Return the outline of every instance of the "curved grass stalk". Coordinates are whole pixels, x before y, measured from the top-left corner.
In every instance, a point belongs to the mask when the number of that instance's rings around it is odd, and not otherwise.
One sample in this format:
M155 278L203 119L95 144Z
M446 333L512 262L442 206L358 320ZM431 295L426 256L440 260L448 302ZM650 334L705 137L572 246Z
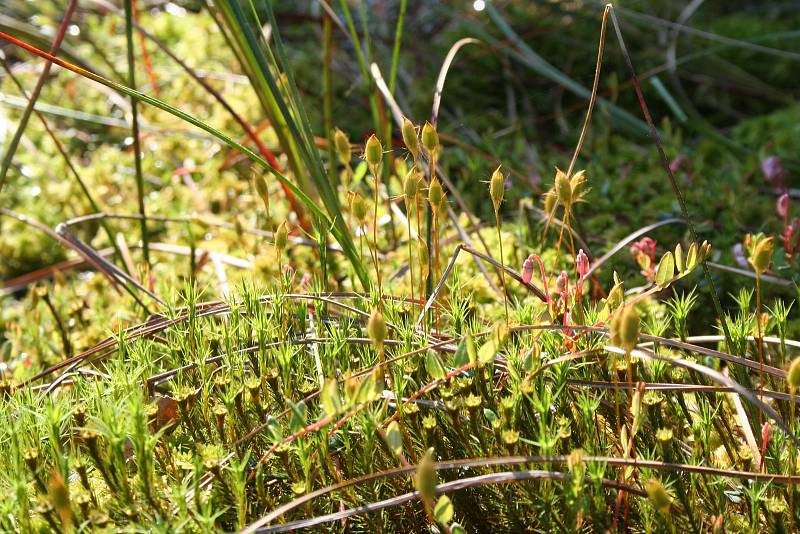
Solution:
M571 475L563 472L538 470L512 471L486 474L455 480L437 485L435 490L436 494L443 494L479 486L490 485L507 484L533 480L551 480L564 481L570 479ZM291 531L309 527L328 522L335 521L362 514L396 506L421 498L420 491L415 491L380 501L330 514L288 523L269 528L255 528L251 526L241 531L240 534L266 533ZM607 479L602 479L601 483L604 487L616 489L645 498L648 494L642 489ZM587 476L585 479L588 483L592 479Z
M614 457L592 456L583 456L583 463L604 463L611 466L622 468L633 466L667 472L680 472L744 480L753 480L792 485L800 484L800 476L773 474L732 470L696 465L644 460L628 460ZM278 507L247 528L257 529L269 524L289 512L322 496L351 487L394 477L413 474L418 466L409 466L396 468L366 475L313 491ZM432 465L436 471L452 470L470 468L516 465L525 464L566 464L569 460L569 456L517 456L461 459L436 462Z

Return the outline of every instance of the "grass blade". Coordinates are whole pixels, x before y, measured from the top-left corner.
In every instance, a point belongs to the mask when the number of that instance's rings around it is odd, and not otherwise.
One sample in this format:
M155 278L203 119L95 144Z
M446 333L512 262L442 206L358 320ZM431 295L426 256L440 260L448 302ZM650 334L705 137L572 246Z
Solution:
M144 197L144 184L142 167L138 115L138 102L136 98L131 97L132 132L137 193L138 208L141 216L140 227L144 259L146 264L150 264L147 228L146 211ZM124 4L125 12L127 56L127 82L129 87L136 90L135 65L133 31L133 0L126 0Z

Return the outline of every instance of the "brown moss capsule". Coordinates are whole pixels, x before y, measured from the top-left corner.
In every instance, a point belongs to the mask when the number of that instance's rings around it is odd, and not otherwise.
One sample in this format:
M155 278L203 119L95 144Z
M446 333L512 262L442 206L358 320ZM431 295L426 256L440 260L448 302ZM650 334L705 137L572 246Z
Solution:
M438 134L433 126L428 122L426 122L422 130L422 142L427 151L431 154L436 154L439 148L439 138Z
M355 193L351 202L351 207L352 213L361 226L365 223L368 211L368 207L366 201L360 194Z
M791 388L796 389L800 386L800 357L796 357L791 363L788 370L787 377L787 383Z
M402 128L402 135L404 143L414 159L415 161L418 157L419 153L419 141L416 128L408 118L404 118Z
M503 201L505 189L505 178L499 167L494 172L490 180L490 194L495 212L499 210L500 205Z
M565 206L570 206L572 202L572 186L569 179L563 171L557 170L555 182L555 189L557 198L560 203Z
M437 212L441 204L444 193L441 184L437 178L434 178L429 187L428 195L428 199L432 209Z
M551 188L544 196L544 210L547 215L551 215L554 211L556 207L556 203L558 199L555 191Z
M285 249L287 244L288 238L288 232L287 225L286 221L282 221L276 230L274 235L275 241L275 246L281 251Z
M253 174L253 180L254 186L258 195L262 201L265 208L265 210L269 215L270 207L268 190L268 186L266 180L263 175L254 170L252 174Z
M365 159L370 166L375 167L381 163L383 155L383 149L381 143L377 137L373 133L368 140L365 147Z
M383 315L379 310L375 309L371 314L368 321L367 330L370 339L377 348L381 348L386 338L387 332L386 324Z
M403 184L403 188L404 194L407 200L415 197L417 193L418 188L418 177L416 171L413 167L405 176Z
M762 274L768 270L773 253L774 248L773 237L769 237L760 240L755 244L750 258L750 262L754 269L758 274Z
M629 353L635 348L638 341L640 322L640 318L638 312L631 306L625 306L616 313L610 324L611 336L612 343Z
M442 194L439 205L437 213L438 213L440 218L446 216L448 207L447 195L446 194Z
M341 163L346 165L349 164L351 157L351 146L347 135L337 127L334 134L334 141L337 155Z
M422 275L423 279L427 279L429 275L429 254L428 247L426 243L423 239L419 239L418 246L418 255L419 259L422 269Z
M709 257L711 253L712 245L707 241L703 241L703 242L700 247L700 252L702 259L705 259Z
M579 200L586 191L586 181L587 181L584 169L576 173L570 178L570 182L571 196L573 202Z

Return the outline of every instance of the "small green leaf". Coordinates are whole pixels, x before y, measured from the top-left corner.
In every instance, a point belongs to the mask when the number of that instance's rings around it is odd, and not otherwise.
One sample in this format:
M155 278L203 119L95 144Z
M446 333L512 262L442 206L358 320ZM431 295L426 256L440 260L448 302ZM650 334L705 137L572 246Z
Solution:
M481 347L478 351L478 360L481 365L493 364L496 355L500 349L501 349L508 337L509 333L508 327L503 323L498 323L494 329L489 340L481 346Z
M294 433L298 432L306 426L306 406L304 400L296 404L290 402L290 405L292 413L290 424L291 431Z
M402 453L403 449L403 438L397 421L394 421L388 425L386 432L386 438L387 444L393 453L394 454L399 457Z
M475 364L478 360L478 352L472 334L467 334L465 341L466 343L467 351L469 362Z
M361 161L356 167L353 173L351 180L351 187L357 186L363 179L366 175L368 170L368 166L366 161Z
M682 248L680 243L676 246L674 255L675 257L675 262L677 270L679 274L685 270L685 266Z
M467 531L458 523L454 523L450 525L450 529L452 534L467 534Z
M453 363L454 367L459 368L467 365L470 361L467 344L467 339L465 339L460 342L458 346L455 354Z
M663 287L669 284L674 274L675 262L672 252L667 251L664 255L658 265L655 276L655 280L658 286Z
M491 424L495 421L499 421L499 418L495 412L488 408L484 408L484 415L488 422Z
M433 456L434 452L433 448L429 448L424 457L422 458L417 467L415 484L423 499L433 499L435 495L436 487L438 483L438 477L433 464Z
M342 411L342 404L340 399L336 380L330 379L325 382L320 394L320 401L326 414L329 415L334 415Z
M428 350L425 359L425 367L430 377L436 380L444 379L447 373L444 367L440 361L437 354L432 350Z
M440 524L445 525L452 520L454 513L452 502L446 495L442 495L437 502L434 509L434 519Z
M687 254L686 263L686 271L690 271L694 269L698 262L698 248L697 244L693 242L690 246Z
M378 399L382 393L381 380L381 375L378 373L372 373L364 378L359 387L357 399L359 403L366 403Z

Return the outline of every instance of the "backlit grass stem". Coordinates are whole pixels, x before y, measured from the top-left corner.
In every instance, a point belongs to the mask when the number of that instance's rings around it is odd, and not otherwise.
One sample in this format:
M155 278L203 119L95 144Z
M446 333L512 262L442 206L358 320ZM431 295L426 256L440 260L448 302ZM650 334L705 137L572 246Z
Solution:
M134 168L136 181L138 209L141 216L140 227L144 260L149 266L150 260L145 199L140 132L139 127L138 100L131 95L132 147L134 152ZM134 53L135 46L133 38L133 0L125 0L124 4L125 12L127 57L128 70L127 75L127 83L131 89L136 90L135 62Z

